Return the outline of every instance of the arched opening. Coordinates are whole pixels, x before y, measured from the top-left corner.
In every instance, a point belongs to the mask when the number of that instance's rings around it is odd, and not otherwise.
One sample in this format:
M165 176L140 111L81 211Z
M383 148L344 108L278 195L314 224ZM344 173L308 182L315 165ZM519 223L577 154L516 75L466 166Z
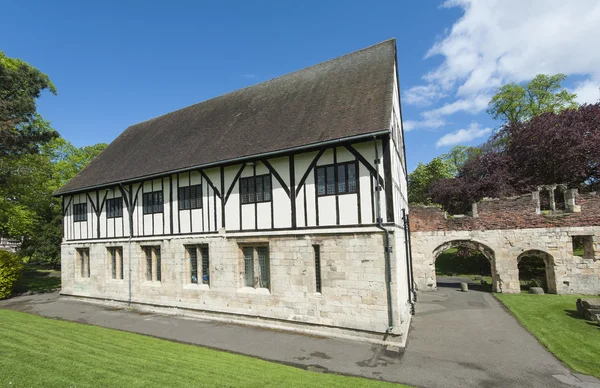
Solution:
M526 291L533 287L542 287L546 293L556 293L556 283L554 269L554 261L552 255L540 250L527 250L517 257L519 275L519 279L522 291Z
M435 265L435 278L437 287L447 287L460 288L460 283L464 282L469 284L469 288L488 292L497 291L497 277L495 274L495 269L494 254L493 250L484 244L471 240L454 240L445 243L439 246L434 250L433 254Z

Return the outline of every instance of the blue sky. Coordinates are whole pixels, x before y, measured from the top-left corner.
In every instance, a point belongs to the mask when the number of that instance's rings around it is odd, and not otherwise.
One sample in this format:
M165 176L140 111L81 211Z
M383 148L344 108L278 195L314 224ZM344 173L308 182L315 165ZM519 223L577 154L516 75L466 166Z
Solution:
M475 0L431 1L260 1L256 2L108 1L98 2L3 0L3 14L15 16L3 19L0 47L8 56L21 58L48 74L58 89L59 95L44 94L39 103L39 111L68 140L78 146L111 141L128 126L236 89L257 83L360 49L393 37L397 38L399 67L409 169L447 151L455 144L475 145L483 141L498 124L487 116L485 108L496 87L507 82L524 82L541 72L564 72L570 76L566 86L579 94L582 102L598 101L600 80L600 55L595 48L600 40L600 2L589 0L570 2L551 0L505 0L479 2Z

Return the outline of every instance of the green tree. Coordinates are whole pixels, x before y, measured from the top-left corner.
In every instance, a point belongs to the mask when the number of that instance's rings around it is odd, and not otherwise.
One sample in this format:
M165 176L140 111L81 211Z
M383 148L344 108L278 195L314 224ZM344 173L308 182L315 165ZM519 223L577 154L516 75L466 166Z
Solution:
M60 262L60 245L62 238L62 204L59 198L55 198L50 195L73 177L106 148L107 144L103 143L77 148L63 138L59 138L51 141L42 147L40 157L46 172L40 199L41 205L37 206L34 211L36 222L32 233L26 235L20 252L22 255L29 256L36 262L45 263L55 268Z
M36 107L36 101L44 90L57 94L55 87L47 75L21 60L7 57L4 52L0 52L0 156L19 155L26 153L37 153L40 145L54 138L58 137L58 133L49 127L48 123L37 114Z
M472 147L457 145L451 149L448 153L441 155L442 160L445 162L449 169L450 173L454 176L458 175L461 170L466 162L471 159L478 155L482 152L480 148L476 147Z
M419 163L416 169L408 175L408 197L409 203L417 203L428 204L432 202L428 194L429 187L436 181L440 179L449 178L453 178L453 169L454 167L440 157L437 157L427 164Z
M566 89L562 88L561 83L566 80L567 76L563 74L548 75L544 74L539 74L524 86L514 83L512 83L502 86L492 98L488 106L487 112L495 119L503 121L504 124L513 124L526 121L542 113L550 112L557 113L565 109L574 108L578 105L575 101L576 94L569 93Z

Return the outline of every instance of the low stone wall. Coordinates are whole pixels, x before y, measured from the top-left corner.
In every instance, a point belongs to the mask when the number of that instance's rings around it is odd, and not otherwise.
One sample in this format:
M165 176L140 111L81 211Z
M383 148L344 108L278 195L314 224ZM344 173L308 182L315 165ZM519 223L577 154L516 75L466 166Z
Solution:
M131 299L133 303L195 310L256 319L291 322L313 326L339 328L384 334L388 328L388 314L385 277L385 266L382 232L370 233L320 234L289 236L238 237L219 235L161 239L135 239L131 244L131 256L126 240L104 242L62 243L62 294L108 300L127 301L129 296L129 265L131 265ZM245 245L268 245L270 261L270 289L244 287L244 261L241 247ZM394 333L399 334L405 331L410 318L406 285L398 285L397 280L406 279L405 256L393 257L392 273L403 273L395 278L392 286L394 298ZM186 256L185 245L208 244L210 259L210 285L191 284L188 260ZM146 281L145 256L143 250L144 246L160 246L162 281ZM112 280L111 264L107 251L107 247L123 247L124 280ZM90 278L82 277L76 253L77 248L88 248L90 255ZM315 260L313 245L320 244L322 293L316 292ZM400 245L394 252L404 252L403 238Z

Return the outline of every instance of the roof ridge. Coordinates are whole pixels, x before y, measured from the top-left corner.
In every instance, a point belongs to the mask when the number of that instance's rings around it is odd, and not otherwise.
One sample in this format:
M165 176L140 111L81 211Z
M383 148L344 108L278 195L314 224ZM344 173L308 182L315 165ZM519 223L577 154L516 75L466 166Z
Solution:
M179 109L165 113L131 125L126 128L128 128L160 118L185 109L230 95L236 93L281 79L307 70L333 62L358 53L364 51L383 45L390 42L394 42L395 45L396 38L394 37L372 45L367 47L362 48L340 56L302 68L258 83L237 89L231 91L202 101L197 102Z

